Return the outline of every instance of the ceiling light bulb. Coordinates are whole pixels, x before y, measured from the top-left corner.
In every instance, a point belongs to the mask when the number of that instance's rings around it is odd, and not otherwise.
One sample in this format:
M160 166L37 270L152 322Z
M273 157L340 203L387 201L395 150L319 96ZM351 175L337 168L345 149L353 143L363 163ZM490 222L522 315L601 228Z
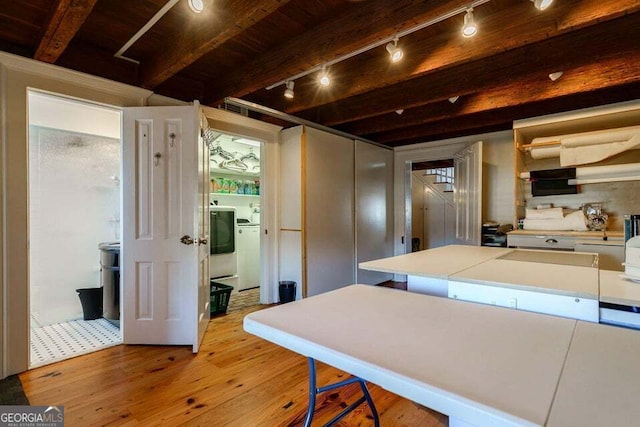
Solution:
M287 81L286 84L286 88L283 96L289 99L293 99L294 97L294 81Z
M399 110L395 110L396 114L401 115L403 114L404 110L405 109L397 109Z
M551 81L555 81L562 77L563 73L562 71L558 71L560 72L555 72L548 75L548 76Z
M553 0L530 0L534 3L534 7L539 10L542 11L548 8L553 2Z
M198 13L202 12L204 8L204 5L203 0L188 0L189 7L190 7L193 12Z
M386 50L389 52L392 62L396 62L400 61L403 57L403 52L401 48L397 46L398 40L400 39L396 38L392 41L394 42L389 42L386 46Z
M459 98L459 96L453 96L455 97L451 97L447 100L451 103L454 104Z
M325 67L322 67L322 69L320 73L319 83L323 86L329 86L331 81L328 73L327 72Z
M473 8L468 8L464 17L464 22L462 30L463 37L472 37L477 34L478 30L478 26L475 22L473 15Z

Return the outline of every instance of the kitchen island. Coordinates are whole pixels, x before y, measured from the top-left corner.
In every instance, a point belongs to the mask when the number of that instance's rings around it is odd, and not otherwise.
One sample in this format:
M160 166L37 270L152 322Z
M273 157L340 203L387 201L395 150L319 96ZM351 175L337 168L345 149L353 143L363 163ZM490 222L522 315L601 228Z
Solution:
M361 263L360 268L407 275L407 287L408 291L555 315L598 323L600 315L600 272L598 268L598 254L589 253L451 245L389 258ZM612 276L620 272L610 272Z

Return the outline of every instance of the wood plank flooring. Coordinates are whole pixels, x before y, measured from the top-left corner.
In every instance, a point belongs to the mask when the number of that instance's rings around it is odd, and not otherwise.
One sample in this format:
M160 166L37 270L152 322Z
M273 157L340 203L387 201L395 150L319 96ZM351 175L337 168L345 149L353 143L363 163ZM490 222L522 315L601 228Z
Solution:
M200 353L194 356L189 347L141 346L118 346L22 373L20 377L31 405L65 405L66 426L148 425L267 426L297 426L302 424L307 406L307 364L305 358L242 331L243 316L261 307L256 306L217 317L211 321ZM446 416L429 410L371 384L370 390L379 412L382 426L447 426L449 421ZM358 398L359 387L355 385L319 396L313 425L326 423L344 407ZM340 422L339 426L373 426L368 406L364 405ZM347 377L345 373L323 364L318 364L318 384L322 385Z

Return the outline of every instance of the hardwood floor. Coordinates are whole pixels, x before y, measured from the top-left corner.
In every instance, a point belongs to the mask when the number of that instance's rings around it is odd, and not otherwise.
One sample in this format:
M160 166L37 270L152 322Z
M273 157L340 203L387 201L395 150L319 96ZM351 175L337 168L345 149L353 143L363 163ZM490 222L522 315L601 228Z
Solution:
M190 347L142 346L118 346L22 373L20 379L31 405L64 405L67 426L151 425L264 426L290 426L301 425L307 406L307 367L306 358L246 333L241 329L244 315L261 308L257 306L214 318L210 323L200 353L193 356ZM370 389L380 415L381 426L448 426L448 418L371 384ZM318 396L314 426L326 423L342 408L359 397L356 385ZM339 426L373 426L368 405L363 405L340 422ZM323 364L318 364L318 386L347 377L343 372Z

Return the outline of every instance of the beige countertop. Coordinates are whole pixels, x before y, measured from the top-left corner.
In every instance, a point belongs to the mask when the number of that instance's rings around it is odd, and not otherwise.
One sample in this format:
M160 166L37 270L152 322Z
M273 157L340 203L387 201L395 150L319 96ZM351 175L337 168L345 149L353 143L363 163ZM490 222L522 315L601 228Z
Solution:
M450 276L450 280L515 289L598 300L599 292L599 284L598 269L592 267L521 261L502 259L493 259L477 265Z
M245 319L245 330L284 347L351 373L416 402L474 425L513 426L545 425L575 326L575 320L404 292L392 289L361 285L354 285L331 292L249 314Z
M622 272L616 271L600 270L600 301L603 302L628 306L640 306L640 284L621 277Z
M640 405L638 401L640 394L640 364L637 359L640 352L640 333L633 330L584 322L578 322L570 347L547 424L550 427L625 426L636 426L640 424Z
M443 247L360 263L359 268L366 270L439 278L445 279L452 274L513 251L513 249L476 246L451 245Z

